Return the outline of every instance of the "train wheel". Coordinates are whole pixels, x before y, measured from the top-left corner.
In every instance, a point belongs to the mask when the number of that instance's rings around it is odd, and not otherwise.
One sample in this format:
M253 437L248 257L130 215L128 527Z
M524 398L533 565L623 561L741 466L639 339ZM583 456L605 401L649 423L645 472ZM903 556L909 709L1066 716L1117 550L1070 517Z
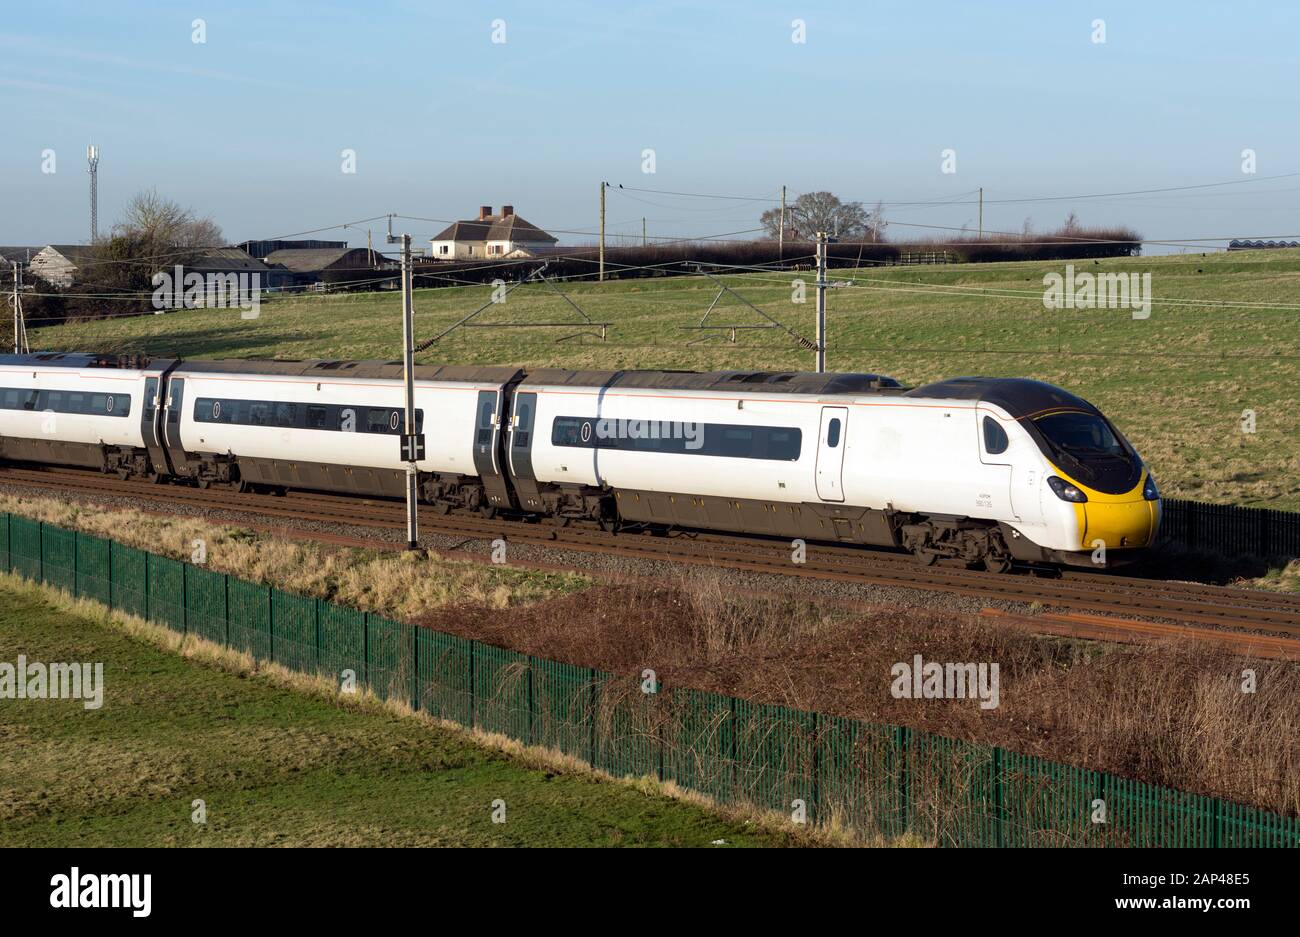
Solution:
M922 548L916 548L914 551L914 557L917 562L923 566L932 566L938 561L938 554L927 551Z
M1001 574L1010 571L1012 565L1012 561L1010 557L991 554L984 556L983 562L985 569L992 573Z
M544 517L543 522L549 526L560 528L568 527L570 519L568 517L560 515L548 515Z
M486 519L492 519L496 516L497 512L496 506L490 505L479 507L479 514Z

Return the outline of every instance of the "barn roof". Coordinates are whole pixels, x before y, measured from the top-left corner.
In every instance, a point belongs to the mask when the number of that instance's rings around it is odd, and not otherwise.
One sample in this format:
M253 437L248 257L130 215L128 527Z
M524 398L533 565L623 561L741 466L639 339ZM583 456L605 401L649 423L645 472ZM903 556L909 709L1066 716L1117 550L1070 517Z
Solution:
M298 273L308 273L324 270L346 258L354 251L368 253L365 248L328 248L326 249L284 249L275 251L267 255L263 261L268 265L280 265L291 271Z

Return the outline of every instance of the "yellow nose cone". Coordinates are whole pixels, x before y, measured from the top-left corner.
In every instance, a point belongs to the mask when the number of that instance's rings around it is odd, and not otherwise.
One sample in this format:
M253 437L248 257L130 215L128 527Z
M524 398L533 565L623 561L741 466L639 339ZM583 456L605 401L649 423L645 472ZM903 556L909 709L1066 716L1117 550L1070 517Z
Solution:
M1103 541L1108 549L1149 546L1155 537L1160 517L1160 502L1143 499L1139 487L1137 500L1109 502L1093 500L1090 493L1090 500L1084 505L1085 527L1083 534L1083 547L1092 548L1097 540Z

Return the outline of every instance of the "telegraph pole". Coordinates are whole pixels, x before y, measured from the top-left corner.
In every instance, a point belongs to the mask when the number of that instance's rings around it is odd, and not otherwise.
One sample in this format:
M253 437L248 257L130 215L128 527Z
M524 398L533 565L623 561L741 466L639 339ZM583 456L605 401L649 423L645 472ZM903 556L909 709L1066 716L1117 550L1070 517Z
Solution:
M13 308L14 354L25 354L30 352L25 329L25 320L23 314L21 302L21 295L24 287L21 281L22 265L18 262L14 262L12 266L13 280L13 290L11 300Z
M605 237L606 215L606 194L607 182L602 181L600 185L600 208L599 231L599 269L598 280L603 281L605 277Z
M979 193L979 240L982 241L983 237L983 190L980 186Z
M828 235L824 232L818 232L816 236L816 261L817 269L816 294L816 373L826 373L826 293L827 283L826 276Z
M392 216L389 215L388 243L400 242L402 246L401 277L402 283L403 327L403 376L405 391L405 422L400 444L401 458L406 464L407 550L419 550L417 506L418 498L418 461L424 457L424 435L417 429L414 390L414 359L413 292L411 237L409 233L396 236L391 233Z
M786 200L786 187L784 184L781 188L780 217L779 228L779 259L783 259L784 236L785 228Z
M646 218L644 216L642 220L643 236L643 247L649 246L648 245L646 222Z

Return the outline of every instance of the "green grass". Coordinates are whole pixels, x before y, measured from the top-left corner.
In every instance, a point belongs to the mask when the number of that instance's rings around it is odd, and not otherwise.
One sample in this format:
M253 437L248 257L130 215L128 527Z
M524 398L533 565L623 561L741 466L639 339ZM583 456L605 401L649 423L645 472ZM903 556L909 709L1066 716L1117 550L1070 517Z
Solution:
M1300 510L1300 310L1199 306L1195 302L1300 303L1300 250L1079 261L1078 272L1151 272L1155 307L1147 320L1133 320L1127 310L1047 311L1042 304L1044 273L1064 271L1064 264L1043 262L874 269L836 274L851 284L829 294L829 366L835 370L878 371L912 384L963 374L1029 376L1057 383L1090 399L1110 414L1154 466L1166 495ZM735 346L713 333L704 344L686 345L706 334L682 329L698 322L718 290L710 281L694 277L571 284L564 289L594 320L612 322L608 342L575 329L464 329L453 333L421 356L422 362L493 363L581 368L810 368L813 356L777 330L742 332ZM399 358L401 343L399 300L394 293L284 298L264 305L259 320L242 320L237 311L192 311L72 324L34 331L33 347L65 350L134 351L185 356ZM812 274L732 276L726 281L748 300L809 338L814 334ZM488 286L419 290L416 295L417 335L427 338L487 301ZM572 320L577 314L546 287L529 285L482 314L481 322ZM762 318L728 295L710 315L710 323L758 323ZM810 285L805 305L792 304L790 281L799 275ZM1253 408L1258 428L1253 435L1240 432L1242 412Z
M55 606L38 588L0 583L0 661L103 661L105 692L103 708L87 712L79 700L0 700L0 846L126 846L407 845L471 846L706 845L716 840L742 846L794 844L796 837L721 817L693 804L575 772L539 768L470 742L468 736L370 705L342 705L260 675L244 675L174 654L99 617ZM206 801L207 824L191 822L192 800ZM492 801L506 802L506 823L491 822Z

